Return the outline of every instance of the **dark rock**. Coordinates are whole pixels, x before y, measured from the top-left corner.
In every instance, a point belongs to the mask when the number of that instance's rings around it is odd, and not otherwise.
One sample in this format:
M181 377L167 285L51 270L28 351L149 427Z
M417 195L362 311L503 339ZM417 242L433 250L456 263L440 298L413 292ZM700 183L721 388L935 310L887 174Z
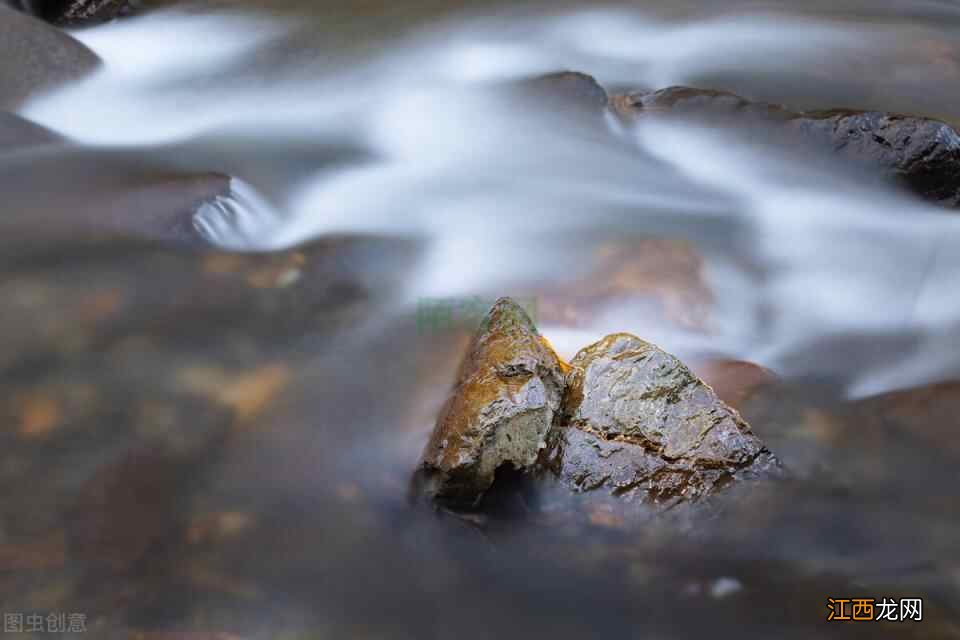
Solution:
M875 112L830 111L805 114L789 122L806 139L828 146L841 155L852 160L880 168L885 176L902 184L915 193L933 202L952 207L960 206L960 137L954 128L941 121L913 116Z
M0 5L0 108L13 109L21 105L26 99L39 93L53 89L65 83L79 79L96 69L100 63L99 58L85 46L68 35L32 17Z
M630 119L665 113L674 115L717 118L777 128L786 142L807 142L816 148L825 148L876 172L879 168L884 177L894 180L925 199L950 207L960 206L960 137L955 129L944 122L924 117L869 111L840 110L809 112L794 112L780 105L750 101L729 92L681 87L670 87L659 91L614 96L611 101L614 111L623 118Z
M48 22L64 26L76 26L108 21L131 10L131 4L129 0L10 0L11 6L35 15Z
M722 402L710 387L697 378L676 358L630 334L614 334L580 351L572 362L563 408L563 421L568 425L562 436L561 478L573 488L582 491L606 486L619 494L645 493L657 499L677 497L692 499L705 494L732 478L736 473L749 469L762 470L777 464L738 413Z
M63 143L64 139L53 131L13 114L0 111L0 152L28 147L50 144Z
M561 366L554 352L538 333L533 323L521 307L509 299L500 299L491 309L469 347L459 370L456 385L443 409L423 455L421 479L427 494L448 502L466 505L476 504L493 483L497 469L508 466L521 471L531 470L547 443L547 438L560 405L564 384Z

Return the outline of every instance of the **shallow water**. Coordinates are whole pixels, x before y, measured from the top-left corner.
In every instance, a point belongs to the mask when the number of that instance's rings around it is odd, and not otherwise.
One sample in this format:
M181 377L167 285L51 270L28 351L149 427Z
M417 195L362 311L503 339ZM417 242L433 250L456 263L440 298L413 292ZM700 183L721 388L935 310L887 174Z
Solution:
M124 637L127 630L226 630L242 638L315 637L695 637L960 637L960 502L954 482L957 390L946 386L899 411L868 397L957 378L960 303L951 289L960 276L960 218L854 172L731 130L674 122L588 126L544 115L545 105L503 98L502 82L569 68L592 74L608 89L653 89L675 84L723 89L801 109L849 107L918 113L956 121L960 10L945 1L885 5L849 2L791 4L767 2L503 8L481 12L421 4L349 11L301 2L284 2L269 11L234 2L169 7L75 34L106 61L98 75L27 104L21 114L75 140L83 153L140 154L168 172L221 171L233 176L233 195L212 200L197 214L203 236L253 262L182 263L157 248L101 246L72 258L21 261L7 285L15 305L2 384L12 392L61 393L58 407L96 406L46 440L9 437L6 483L55 467L47 482L3 494L30 518L2 533L13 550L33 537L106 519L121 541L105 536L120 558L103 568L103 549L69 554L63 566L5 575L7 610L87 610L95 637ZM581 512L573 500L531 492L504 496L491 513L467 519L411 506L406 483L457 365L467 327L425 326L417 315L428 298L491 299L507 294L536 299L541 330L565 357L610 331L631 331L684 358L719 356L759 363L781 377L740 408L791 473L788 480L735 489L702 512ZM702 261L695 274L712 296L705 322L682 322L617 294L573 324L548 311L554 297L590 284L597 256L656 237L685 242ZM242 422L184 470L157 453L128 458L154 428L178 431L217 421L192 404L196 390L239 412ZM923 624L826 624L827 597L926 597ZM81 341L53 321L16 333L21 324L68 310L69 293L98 282L122 292L120 307L91 320ZM93 506L68 509L98 470L139 487L127 503L93 481ZM263 300L204 280L225 272L290 291ZM246 256L319 241L332 246L303 258ZM76 402L78 380L93 388L98 401ZM9 166L42 166L40 156L22 156ZM175 417L151 422L157 403ZM687 314L695 300L666 298ZM651 277L670 279L672 262Z

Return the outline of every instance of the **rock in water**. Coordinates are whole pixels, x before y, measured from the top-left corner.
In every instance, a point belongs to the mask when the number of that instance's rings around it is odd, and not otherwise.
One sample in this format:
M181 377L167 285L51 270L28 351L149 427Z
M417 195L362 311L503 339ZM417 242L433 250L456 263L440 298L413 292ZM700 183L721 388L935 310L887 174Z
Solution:
M553 460L562 480L576 491L607 487L619 495L643 493L657 500L673 498L695 499L722 485L740 471L761 471L777 467L777 462L736 411L724 404L709 386L692 374L677 358L628 333L611 335L581 350L572 362L563 407L559 449Z
M548 435L560 406L564 387L564 377L559 360L522 308L510 299L502 298L492 307L472 341L459 370L456 385L444 407L423 456L420 479L427 494L446 502L467 506L476 504L493 483L497 469L508 466L521 471L528 471L535 465L542 450L546 448Z
M14 7L33 14L51 23L66 26L73 26L108 21L130 10L132 4L127 0L11 0L10 4Z
M0 5L0 108L16 109L29 97L85 76L100 65L99 58L85 46L65 33L36 19Z
M521 471L537 470L533 477L540 482L558 476L560 483L576 493L606 487L615 495L662 501L696 500L740 476L757 475L779 469L779 464L736 411L719 399L714 391L676 358L630 334L615 334L581 350L569 366L561 362L521 308L508 298L496 302L470 345L459 372L456 385L442 411L415 479L427 494L454 506L475 506L494 482L497 470L508 466Z
M951 207L960 207L960 135L949 124L930 118L872 111L841 110L796 112L779 105L750 101L729 92L682 87L671 87L655 91L613 96L610 103L617 114L626 120L665 114L720 119L730 123L762 124L782 136L785 143L807 142L815 147L826 149L891 179L927 200Z

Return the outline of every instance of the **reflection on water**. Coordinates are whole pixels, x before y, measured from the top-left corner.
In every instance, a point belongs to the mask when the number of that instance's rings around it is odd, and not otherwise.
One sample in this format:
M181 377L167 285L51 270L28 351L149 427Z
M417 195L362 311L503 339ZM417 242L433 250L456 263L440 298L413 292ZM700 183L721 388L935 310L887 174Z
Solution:
M135 433L79 435L65 451L15 449L101 474L56 471L54 488L37 487L31 513L59 514L78 484L97 495L86 512L69 512L66 536L96 541L104 528L122 571L83 557L56 575L9 578L18 608L73 601L103 615L102 638L119 628L230 629L243 638L314 637L689 636L810 638L838 630L823 624L826 597L928 597L928 626L839 628L853 636L958 637L960 581L954 448L939 423L957 402L950 388L909 405L909 419L892 420L889 406L860 398L957 377L960 303L951 293L960 265L950 248L960 237L960 219L849 171L729 130L676 122L583 122L550 114L554 105L511 95L509 80L568 67L590 73L608 88L652 88L681 83L725 89L799 108L853 106L955 117L956 11L944 2L885 8L842 2L795 12L767 3L726 11L693 3L657 9L577 8L389 22L375 35L364 32L365 12L348 17L291 1L272 14L238 10L162 10L77 34L107 61L99 75L29 105L24 114L85 144L142 148L170 167L232 172L231 192L211 198L194 220L205 236L232 250L281 250L335 238L320 250L192 262L179 277L200 282L181 310L167 306L179 291L139 292L169 259L100 255L88 278L116 277L158 315L138 338L113 339L142 315L52 359L20 368L18 383L80 377L88 387L114 389L116 406L144 405L115 424ZM607 332L633 331L684 357L717 354L767 365L783 379L742 406L745 415L791 471L791 480L740 489L693 513L586 513L577 500L519 491L476 519L429 512L407 503L407 477L453 376L465 335L461 330L423 332L413 321L418 300L434 296L554 295L590 278L596 257L652 238L689 241L696 248L695 287L710 291L708 322L679 324L618 297L571 325L559 314L542 318L541 329L565 355ZM186 455L180 440L133 456L131 443L190 421L195 391L240 415L242 426ZM101 406L65 382L59 406ZM132 477L146 477L136 499L112 499ZM278 293L252 299L238 283ZM70 332L59 325L44 333L52 343ZM112 414L90 408L91 425ZM185 520L189 535L165 534Z

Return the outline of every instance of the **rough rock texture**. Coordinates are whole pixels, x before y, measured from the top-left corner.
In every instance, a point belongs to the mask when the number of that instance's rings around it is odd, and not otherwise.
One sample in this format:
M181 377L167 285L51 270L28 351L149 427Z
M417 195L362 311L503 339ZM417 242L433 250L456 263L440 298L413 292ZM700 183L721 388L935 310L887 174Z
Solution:
M562 433L560 477L576 491L608 487L618 494L644 492L656 499L676 497L695 498L719 486L737 472L756 466L758 471L776 463L737 412L723 403L710 387L697 378L678 359L630 334L613 334L579 352L572 362L563 408L564 423L569 426Z
M0 107L10 109L18 108L27 98L84 76L98 67L100 63L99 58L85 46L68 35L34 18L0 5Z
M11 0L9 5L37 16L49 22L65 26L75 26L106 21L114 18L130 10L132 4L127 0Z
M778 105L750 101L729 92L681 87L671 87L662 90L613 96L611 103L617 115L629 119L665 112L678 115L720 118L747 119L768 125L786 125L779 130L790 140L807 142L829 149L872 170L880 169L884 176L893 179L928 200L951 207L960 206L960 137L951 125L930 118L870 111L837 110L810 112L795 112Z
M513 301L503 298L495 303L469 346L459 371L455 388L443 409L423 456L422 467L424 486L427 493L445 501L461 504L475 504L493 483L496 471L506 466L523 471L531 469L547 444L547 438L560 405L564 386L561 365L552 349L541 337L525 311Z
M508 298L497 301L470 345L454 389L442 411L423 456L422 466L415 478L429 495L459 506L475 506L494 482L497 470L507 466L523 471L537 470L536 478L557 478L574 493L607 487L612 493L661 502L668 499L693 500L723 486L737 475L759 473L778 468L778 463L739 415L674 357L630 334L614 334L580 351L570 365L560 362L521 308Z

